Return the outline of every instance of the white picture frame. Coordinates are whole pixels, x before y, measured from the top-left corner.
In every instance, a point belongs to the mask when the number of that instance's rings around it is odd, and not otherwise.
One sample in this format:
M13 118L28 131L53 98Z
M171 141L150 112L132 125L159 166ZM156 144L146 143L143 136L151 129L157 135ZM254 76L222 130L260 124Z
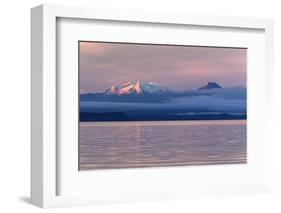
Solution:
M239 194L246 194L270 192L271 168L268 159L268 153L260 153L267 156L262 159L264 166L256 174L263 173L262 177L250 184L242 181L213 186L200 186L199 182L191 188L164 187L164 183L150 192L146 189L139 193L137 187L133 195L134 187L130 192L125 190L121 197L118 192L105 188L97 190L99 194L94 196L83 191L77 195L72 193L66 194L60 194L59 185L63 181L60 177L63 165L59 163L61 148L57 143L59 133L57 127L59 102L57 92L60 82L57 77L58 25L58 19L101 20L136 23L152 23L157 25L180 26L198 26L202 27L226 29L230 32L235 29L256 30L263 32L264 49L264 65L260 74L266 76L265 80L261 77L258 81L263 81L265 86L261 91L264 95L264 105L258 109L267 112L264 117L258 120L260 128L264 130L263 145L268 147L272 122L273 84L273 23L271 19L208 16L198 15L156 13L141 11L128 11L67 6L42 5L31 9L31 55L32 59L31 68L32 76L31 131L31 199L32 203L43 208L52 207L83 205L88 205L100 203L108 203L134 201L175 199L189 197ZM151 168L147 170L132 171L141 177L150 171L158 179L166 172L171 172L180 175L183 168L179 171L172 168L158 170ZM100 177L108 179L113 173L103 171ZM79 190L79 185L71 187L71 183L67 185L68 191ZM211 172L210 167L203 167L202 170ZM84 180L89 179L90 175L84 174ZM130 175L125 172L122 177Z

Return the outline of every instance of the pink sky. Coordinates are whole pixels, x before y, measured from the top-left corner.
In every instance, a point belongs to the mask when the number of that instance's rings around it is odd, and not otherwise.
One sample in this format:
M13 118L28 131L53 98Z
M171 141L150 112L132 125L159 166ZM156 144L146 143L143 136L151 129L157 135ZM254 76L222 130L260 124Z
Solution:
M225 48L205 47L183 46L152 45L146 44L108 43L85 42L80 42L80 93L95 92L102 92L113 85L130 81L151 81L159 83L172 89L178 91L182 91L190 89L195 89L209 81L215 81L224 87L241 86L246 86L247 49L239 48Z

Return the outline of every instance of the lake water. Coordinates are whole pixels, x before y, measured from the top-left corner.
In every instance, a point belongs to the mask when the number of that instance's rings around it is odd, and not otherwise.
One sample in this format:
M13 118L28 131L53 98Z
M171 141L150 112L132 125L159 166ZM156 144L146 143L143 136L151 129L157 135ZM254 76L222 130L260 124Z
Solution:
M123 168L149 167L168 166L223 164L227 164L246 163L246 120L229 120L225 121L180 121L150 122L114 122L110 123L104 122L80 122L79 161L80 170L106 169Z

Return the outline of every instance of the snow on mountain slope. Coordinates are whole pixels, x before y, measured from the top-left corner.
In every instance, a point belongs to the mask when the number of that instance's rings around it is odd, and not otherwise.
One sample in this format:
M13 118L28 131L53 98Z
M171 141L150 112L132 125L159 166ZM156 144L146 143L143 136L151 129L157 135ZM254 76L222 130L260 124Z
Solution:
M166 87L161 85L157 83L151 82L138 81L134 82L130 82L119 85L114 85L104 92L104 95L120 95L139 94L137 95L144 94L162 94L167 92L171 92L171 90Z

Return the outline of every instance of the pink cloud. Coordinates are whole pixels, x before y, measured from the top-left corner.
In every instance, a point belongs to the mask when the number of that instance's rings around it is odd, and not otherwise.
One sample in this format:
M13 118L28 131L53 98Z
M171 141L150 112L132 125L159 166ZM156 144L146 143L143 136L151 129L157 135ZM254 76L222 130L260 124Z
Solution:
M225 86L246 86L247 49L205 47L183 46L144 45L134 44L107 43L85 42L80 42L80 85L83 90L88 91L101 91L116 83L139 80L150 81L161 83L175 90L184 90L198 87L207 81L216 81Z

